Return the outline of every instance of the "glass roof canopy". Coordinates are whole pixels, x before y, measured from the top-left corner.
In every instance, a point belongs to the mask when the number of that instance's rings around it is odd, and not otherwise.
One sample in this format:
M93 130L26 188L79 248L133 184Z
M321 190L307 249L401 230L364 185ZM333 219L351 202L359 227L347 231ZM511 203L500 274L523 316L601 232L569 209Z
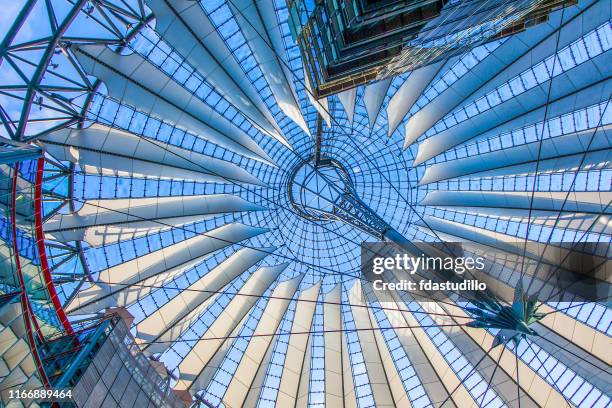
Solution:
M610 405L609 342L611 315L606 299L596 302L538 300L544 318L532 325L537 335L491 348L499 329L465 327L473 319L472 304L458 294L450 294L450 303L433 303L403 293L390 303L381 301L359 272L360 243L374 238L347 222L310 220L291 206L287 185L292 169L316 155L335 158L349 174L354 193L378 216L411 242L467 241L504 249L513 256L523 255L527 244L565 245L573 251L584 241L609 246L612 179L610 164L610 53L612 30L608 1L585 1L551 13L549 21L512 36L480 44L462 54L403 74L317 101L310 97L299 52L289 33L285 0L247 1L32 0L10 6L2 26L0 108L2 137L40 145L46 153L43 209L48 258L58 294L70 318L76 320L111 307L124 306L136 317L132 330L147 353L164 362L176 376L176 386L211 403L228 406L332 406L340 401L358 406L517 406L577 406ZM520 269L491 276L510 303L519 279L526 289L534 278Z

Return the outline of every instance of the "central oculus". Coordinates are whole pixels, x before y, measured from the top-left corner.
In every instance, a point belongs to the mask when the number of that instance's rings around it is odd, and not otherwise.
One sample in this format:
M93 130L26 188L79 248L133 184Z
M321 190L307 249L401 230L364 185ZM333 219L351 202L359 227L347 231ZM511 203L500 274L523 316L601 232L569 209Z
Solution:
M322 158L317 161L313 158L299 163L290 173L288 181L288 197L293 208L303 217L315 221L330 221L338 219L338 206L345 196L353 194L353 183L349 173L341 163L334 159Z
M307 160L300 162L291 172L288 179L287 189L288 197L292 206L297 213L308 220L325 223L335 221L339 221L352 226L381 241L392 241L405 248L411 248L409 241L375 213L369 206L360 199L355 191L350 174L344 166L336 160L331 158L318 158L314 156Z

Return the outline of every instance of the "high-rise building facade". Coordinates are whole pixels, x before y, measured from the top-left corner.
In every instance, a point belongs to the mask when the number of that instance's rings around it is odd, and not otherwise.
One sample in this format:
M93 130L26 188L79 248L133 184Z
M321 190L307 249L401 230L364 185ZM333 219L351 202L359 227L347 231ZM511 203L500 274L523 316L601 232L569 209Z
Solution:
M330 0L326 1L288 1L289 25L293 35L293 40L298 44L304 64L304 70L314 95L319 98L398 75L466 52L478 45L522 31L531 26L547 21L550 12L561 7L575 4L575 1L544 0L491 2L487 1L401 0Z

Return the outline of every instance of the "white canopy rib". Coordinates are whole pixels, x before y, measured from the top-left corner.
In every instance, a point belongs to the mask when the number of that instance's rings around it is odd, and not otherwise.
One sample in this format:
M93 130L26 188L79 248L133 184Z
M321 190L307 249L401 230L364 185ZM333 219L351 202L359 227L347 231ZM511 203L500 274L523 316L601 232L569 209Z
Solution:
M411 72L404 82L396 92L390 99L387 108L388 132L388 136L392 135L420 96L445 64L444 60L433 64L428 65Z
M118 199L86 200L78 211L68 214L57 214L45 222L45 231L47 236L52 239L64 242L75 240L82 240L87 242L90 246L95 247L137 238L150 233L158 232L187 224L192 222L201 221L213 216L226 213L263 210L264 207L253 204L239 197L228 194L157 197Z
M46 150L59 160L67 160L78 164L88 173L140 178L149 177L207 182L225 183L233 181L263 186L266 185L237 165L219 159L154 140L143 137L118 129L99 124L94 124L85 129L63 129L41 137L42 144Z
M263 248L259 250L250 248L242 248L237 251L180 293L136 325L137 337L146 341L156 340L178 322L184 318L206 301L214 296L215 292L220 291L238 276L261 261L269 254L274 252L275 248Z
M380 112L384 100L387 94L392 78L388 78L383 80L366 85L364 93L363 100L367 112L370 129L372 129Z
M540 141L533 142L501 150L481 154L476 157L468 157L434 164L426 168L425 173L418 184L422 185L472 174L506 167L558 158L559 157L576 155L589 152L606 151L612 146L612 139L607 137L608 131L612 130L612 125L608 125L595 129L591 129Z
M334 288L324 295L323 318L324 322L324 326L327 331L324 335L324 341L325 349L324 353L325 363L325 405L333 407L356 407L357 404L353 386L352 373L348 360L348 356L346 348L346 340L342 331L343 325L341 309L340 305L342 285L338 283Z
M553 101L572 94L588 87L605 78L588 72L598 71L594 66L588 67L590 60L569 71L554 78L552 89L565 88L555 92L549 100L545 87L540 86L532 89L503 103L495 109L490 109L428 138L419 144L418 153L413 163L414 167L440 154L449 149L467 141L479 134L492 129L508 120L519 117L533 109L537 109L547 104L548 101ZM585 88L574 88L573 85L567 86L561 86L561 84L576 83L579 76ZM608 80L606 84L609 92L612 81ZM606 75L612 77L612 67Z
M529 30L512 36L483 60L470 69L449 87L448 87L408 119L405 126L405 138L404 147L407 147L413 143L437 122L473 93L490 80L544 39L555 33L560 23L562 11L552 12L548 23L536 25ZM581 7L563 10L566 21L582 11ZM593 1L586 1L587 5Z
M217 250L266 232L267 229L253 227L237 223L231 223L207 232L203 235L198 235L161 249L151 252L128 261L101 271L98 278L97 282L87 289L81 290L68 307L68 311L78 310L83 313L89 313L97 311L105 307L116 306L120 304L126 304L127 297L132 300L136 300L139 292L141 297L143 289L136 287L130 289L130 285L145 281L149 278L165 279L167 275L173 276L187 270L210 254Z
M247 396L251 390L255 391L253 395L257 394L263 378L262 374L265 374L267 365L261 363L269 351L274 338L272 334L276 333L283 317L304 275L302 274L292 279L278 284L274 290L267 304L244 353L235 373L226 390L223 399L223 403L228 406L243 406L247 400ZM260 384L254 383L259 376Z
M302 291L297 300L297 304L291 328L292 335L290 335L279 387L278 394L275 406L280 408L295 406L297 399L301 373L303 368L306 351L310 337L308 333L311 329L312 322L321 285L319 283L307 289Z
M258 299L288 266L287 264L282 264L272 267L263 267L256 270L221 314L194 345L179 365L179 379L175 389L188 390L193 393L197 392L202 384L201 376L208 365L225 341L225 337L229 335L249 312Z
M374 402L376 407L397 407L397 399L398 395L390 388L392 384L390 376L398 376L394 367L392 372L387 371L377 342L369 310L366 307L364 300L365 295L363 291L361 281L356 280L349 292L348 300L351 305L352 314L359 339L360 344L373 395Z
M577 212L598 214L602 212L607 213L612 213L612 209L605 210L606 204L612 200L612 192L603 192L596 194L589 192L564 192L520 192L510 191L506 192L488 191L432 191L421 201L420 205L447 207L488 207L498 209L503 208L528 210L528 209L558 212L563 207L563 212Z
M81 45L72 47L76 56L86 72L97 77L106 85L109 95L147 114L163 119L192 131L202 137L230 150L256 160L273 163L269 157L247 134L167 75L158 68L138 54L122 55L116 53L104 45Z
M354 119L354 113L355 109L357 88L355 87L342 92L337 95L346 113L349 122L352 124Z
M240 66L228 66L228 60L217 60L218 52L211 52L206 45L207 37L206 31L210 30L210 23L203 11L196 2L160 0L146 0L147 5L153 10L156 21L155 30L185 58L225 99L231 103L249 119L253 125L269 135L286 144L286 142L271 113L249 80L240 73Z
M275 98L280 109L293 121L308 134L308 127L300 109L293 84L292 75L282 64L287 62L279 58L280 52L274 50L275 46L279 47L278 39L273 43L269 34L279 29L276 19L272 20L273 14L275 14L273 2L267 1L240 0L242 1L233 1L229 3L234 13L234 17L240 26L243 34ZM265 23L261 18L266 17Z

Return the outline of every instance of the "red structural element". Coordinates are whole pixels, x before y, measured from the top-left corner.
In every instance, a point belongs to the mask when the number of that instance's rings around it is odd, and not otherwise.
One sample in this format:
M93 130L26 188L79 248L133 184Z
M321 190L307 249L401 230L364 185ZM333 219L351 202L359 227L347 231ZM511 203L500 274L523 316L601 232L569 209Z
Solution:
M11 218L13 241L13 249L16 267L21 288L21 301L26 327L26 331L29 345L39 373L45 387L49 387L50 385L37 349L32 327L32 322L34 322L38 336L43 340L44 339L32 310L27 293L25 282L22 273L17 240L16 213L16 207L17 187L19 163L14 163L14 169L12 191L11 214Z
M46 286L57 315L68 335L73 335L74 331L71 324L67 318L66 314L58 297L51 275L46 254L44 239L44 235L42 223L42 188L44 165L44 158L38 158L35 186L34 208L35 222L35 231L40 262Z

